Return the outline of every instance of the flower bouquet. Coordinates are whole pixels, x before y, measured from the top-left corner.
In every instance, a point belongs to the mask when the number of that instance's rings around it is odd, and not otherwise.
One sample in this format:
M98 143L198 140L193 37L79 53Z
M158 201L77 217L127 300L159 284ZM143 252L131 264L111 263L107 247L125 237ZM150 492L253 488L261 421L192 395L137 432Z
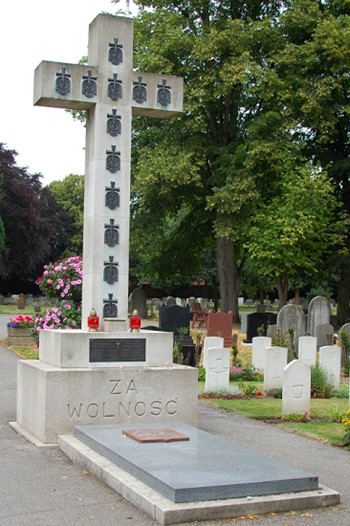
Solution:
M44 273L36 281L36 283L45 295L50 298L66 299L71 297L74 300L81 300L82 286L82 260L81 256L72 256L54 263L50 263L44 267Z

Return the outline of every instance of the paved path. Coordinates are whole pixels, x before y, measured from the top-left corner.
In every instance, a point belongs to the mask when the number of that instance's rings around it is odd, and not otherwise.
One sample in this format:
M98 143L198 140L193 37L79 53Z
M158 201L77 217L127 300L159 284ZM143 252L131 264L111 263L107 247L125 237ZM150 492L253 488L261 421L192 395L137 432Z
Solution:
M26 441L10 428L7 422L16 420L16 364L18 358L5 348L0 348L0 526L74 526L78 525L99 526L156 526L156 523L129 504L102 483L77 466L73 465L58 448L39 449ZM201 526L231 526L235 525L274 526L350 526L350 452L287 433L269 425L217 410L199 402L199 427L218 435L235 441L258 452L264 453L318 475L322 484L343 493L343 502L339 506L324 509L245 518L201 522Z

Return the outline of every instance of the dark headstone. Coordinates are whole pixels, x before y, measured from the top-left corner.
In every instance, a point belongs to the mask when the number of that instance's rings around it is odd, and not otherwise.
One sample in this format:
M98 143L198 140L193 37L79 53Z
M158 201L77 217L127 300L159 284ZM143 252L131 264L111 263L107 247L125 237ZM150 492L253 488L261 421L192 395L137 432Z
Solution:
M277 314L269 312L261 313L256 312L248 314L247 319L247 337L244 343L251 343L253 337L259 336L258 328L262 326L264 327L264 335L268 334L267 333L268 326L276 324Z
M138 310L138 315L143 319L147 318L147 314L146 295L145 291L142 288L138 287L131 293L130 298L130 310L131 314L134 310Z
M17 301L17 308L23 310L21 309L25 309L26 305L26 298L24 294L20 294Z
M177 305L166 305L163 303L159 309L159 327L164 331L169 332L173 332L176 334L189 334L190 330L190 308L188 304L186 307L181 307Z

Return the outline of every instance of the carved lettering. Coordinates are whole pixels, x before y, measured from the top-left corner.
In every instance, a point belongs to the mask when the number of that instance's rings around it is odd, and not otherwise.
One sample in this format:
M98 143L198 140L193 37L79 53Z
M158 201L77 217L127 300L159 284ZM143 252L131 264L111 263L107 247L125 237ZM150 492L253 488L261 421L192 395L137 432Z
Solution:
M87 407L87 413L90 418L95 418L97 417L99 413L99 409L98 404L94 403L90 403Z
M158 416L161 414L162 410L161 405L161 401L159 400L155 401L154 400L151 404L151 409L152 407L151 414L157 416Z
M135 406L135 412L137 416L144 416L144 415L146 411L146 406L144 402L138 402Z
M77 419L85 421L88 419L110 419L117 421L126 417L135 418L141 418L145 416L150 415L154 417L158 417L164 414L172 416L178 414L177 405L177 399L169 400L165 402L160 399L147 402L140 400L135 402L123 400L119 400L116 405L112 404L107 401L99 402L91 402L85 405L83 402L75 404L67 404L69 418L72 420ZM128 390L134 391L134 385L131 381L128 385ZM113 391L115 391L119 381L114 381ZM116 392L112 394L124 394ZM129 388L131 384L132 389Z
M169 408L170 404L177 404L177 401L175 400L171 400L167 402L165 406L166 412L170 415L176 414L177 412L176 408L172 410Z
M136 386L134 380L132 379L129 384L126 390L125 394L128 394L130 390L131 391L135 391L133 392L137 393Z
M81 414L81 412L83 404L81 403L80 403L78 408L75 406L72 407L72 410L69 403L68 404L68 408L69 416L71 419L75 416L78 418L80 418Z
M108 414L106 408L106 402L103 402L103 410L102 414L103 418L111 418L115 417L115 414Z
M110 394L114 395L115 394L122 394L121 391L117 391L117 389L121 381L122 380L109 380L109 382L114 384L111 391L110 390Z
M119 409L120 409L122 408L127 416L130 416L131 414L131 402L128 402L128 408L125 407L123 403L124 402L119 402ZM119 415L120 417L120 410L118 411Z

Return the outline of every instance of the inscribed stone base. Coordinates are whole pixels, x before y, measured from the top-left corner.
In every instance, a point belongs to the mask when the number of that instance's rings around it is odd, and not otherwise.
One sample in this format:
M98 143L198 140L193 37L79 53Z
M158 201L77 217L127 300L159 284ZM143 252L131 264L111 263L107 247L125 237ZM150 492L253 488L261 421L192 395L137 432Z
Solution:
M197 422L197 399L198 395L197 372L195 368L177 365L166 367L125 366L104 368L60 368L34 360L18 361L17 414L17 427L44 444L57 444L59 435L73 433L74 426L92 424L96 425L125 424L161 422L166 424L176 421L180 421L196 426Z
M101 367L130 366L169 366L173 360L173 334L166 332L157 332L143 330L139 332L90 332L82 330L40 330L39 358L41 362L61 368ZM99 361L92 355L97 347L97 354L101 357Z

